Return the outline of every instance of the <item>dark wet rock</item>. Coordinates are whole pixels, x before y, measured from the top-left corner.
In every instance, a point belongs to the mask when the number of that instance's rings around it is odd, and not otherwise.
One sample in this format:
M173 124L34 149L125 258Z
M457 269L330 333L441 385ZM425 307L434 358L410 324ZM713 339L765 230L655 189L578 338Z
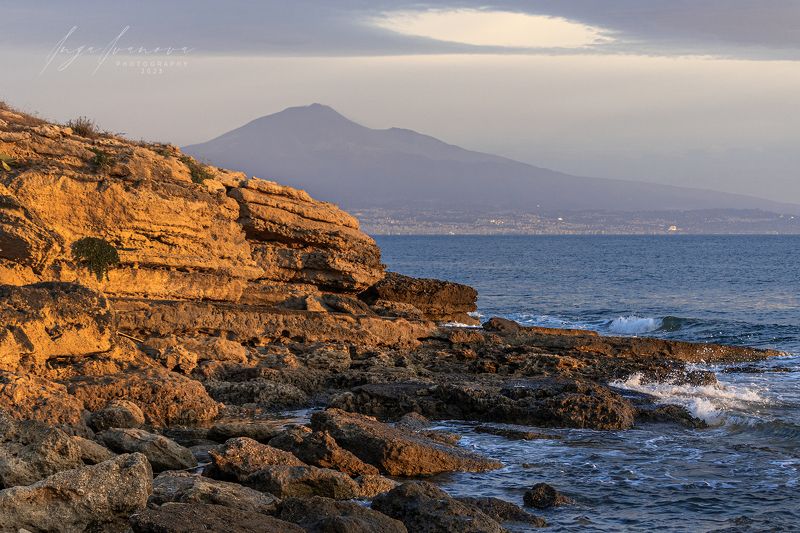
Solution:
M141 409L134 403L127 400L118 399L112 401L102 409L93 413L90 418L89 423L93 430L98 432L112 428L139 428L144 424L145 418Z
M555 488L548 484L544 483L538 483L524 493L524 501L525 505L540 509L546 509L563 505L571 504L572 500L559 492Z
M276 465L289 466L305 466L305 464L290 453L258 442L252 439L241 437L229 440L218 448L209 451L212 462L206 469L205 475L216 479L242 482L251 475L267 467Z
M458 471L484 471L499 468L502 464L457 447L436 442L416 434L389 426L369 417L336 409L313 413L311 420L312 427L316 430L329 432L340 446L349 450L363 461L377 467L385 474L403 476L430 475L443 472Z
M74 436L70 438L78 447L80 451L80 455L81 459L84 464L93 465L112 459L117 455L107 448L96 442L79 436Z
M496 498L490 497L460 497L456 499L463 503L476 507L493 519L499 523L510 522L515 522L524 523L534 527L546 527L547 523L543 518L533 515L522 509L518 506L510 502Z
M280 519L298 524L310 533L406 533L407 529L403 523L378 512L353 502L337 501L332 499L315 496L307 499L290 498L282 502L276 517Z
M483 329L487 331L508 334L515 334L525 329L518 323L511 320L498 317L493 317L482 324Z
M329 469L306 466L297 466L277 465L264 467L241 481L242 484L263 492L267 492L281 498L295 497L304 498L315 496L322 496L339 500L353 499L361 496L361 490L357 482L345 474Z
M385 419L397 419L407 412L419 412L432 419L448 419L475 420L537 426L603 429L626 429L632 427L635 410L629 402L608 388L593 382L553 377L548 378L507 380L492 382L465 381L461 382L454 378L451 383L431 384L415 382L380 384L358 386L332 400L331 404L336 407Z
M119 453L126 453L139 452L146 456L155 472L186 469L197 466L197 462L190 450L163 436L132 428L120 429L107 429L96 436L110 449Z
M197 533L220 532L255 533L305 533L302 528L294 524L253 511L248 511L217 505L201 503L168 503L154 509L147 509L130 517L130 525L134 533Z
M477 291L471 287L456 283L433 279L424 279L414 278L395 273L387 273L385 277L362 293L360 297L369 304L374 304L378 302L394 302L411 305L421 311L428 320L447 322L457 322L471 324L478 322L467 313L476 311Z
M284 429L284 423L278 420L267 420L247 419L245 420L219 420L214 423L207 435L208 439L219 442L224 442L232 438L245 437L264 443L280 434Z
M732 366L721 369L720 372L725 373L742 373L746 374L769 373L781 373L792 372L792 368L780 366L765 367L754 365L739 365L737 366Z
M512 440L558 440L562 437L556 434L509 428L486 425L478 425L473 430L478 433L490 434L503 437Z
M391 491L375 498L372 503L372 509L403 522L409 531L419 533L501 533L506 530L496 521L473 505L463 503L451 497L447 493L430 483L419 481L403 483Z
M669 423L678 424L689 428L698 429L707 428L708 424L703 420L694 416L683 406L668 404L669 405L651 406L641 406L638 411L636 418L637 422L652 423Z
M0 491L0 531L19 531L23 529L34 532L75 532L86 531L123 532L127 530L129 515L143 509L152 490L152 471L146 458L141 454L129 454L92 466L87 466L57 473L29 486L17 487Z
M69 436L58 428L51 428L38 421L15 421L0 411L0 489L22 485L28 485L61 471L77 468L84 465L80 446Z
M274 514L280 501L272 495L235 483L216 480L194 474L183 472L164 472L155 478L153 482L153 492L149 500L149 504L158 506L168 503L197 503L218 505L245 511L258 512L264 514Z
M334 469L354 477L364 475L376 475L380 473L377 468L364 462L352 453L338 445L332 436L327 432L313 431L306 427L299 426L288 430L269 441L269 445L292 453L304 463L318 467Z

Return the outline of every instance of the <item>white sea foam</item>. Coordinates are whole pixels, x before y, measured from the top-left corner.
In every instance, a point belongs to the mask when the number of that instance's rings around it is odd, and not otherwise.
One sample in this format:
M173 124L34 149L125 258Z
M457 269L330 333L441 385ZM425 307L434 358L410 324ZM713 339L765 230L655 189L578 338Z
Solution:
M755 390L747 387L721 383L697 386L667 382L648 382L638 373L631 376L626 380L614 382L610 385L620 388L648 394L655 397L660 404L674 404L681 405L687 408L691 414L711 424L720 424L726 422L733 416L747 413L758 407L766 404L767 400Z
M631 315L629 316L623 316L613 319L608 326L608 331L612 333L624 335L636 335L656 331L662 327L663 321L661 318L650 318Z

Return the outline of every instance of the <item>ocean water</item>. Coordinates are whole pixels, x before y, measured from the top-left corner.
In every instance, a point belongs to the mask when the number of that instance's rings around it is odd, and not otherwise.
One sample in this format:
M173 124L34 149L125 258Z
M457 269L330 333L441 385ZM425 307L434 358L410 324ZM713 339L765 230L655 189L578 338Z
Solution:
M525 488L544 480L575 499L574 505L543 512L553 531L800 531L800 236L510 236L506 237L462 236L386 236L377 238L389 269L415 276L447 279L473 285L480 293L479 312L483 317L504 316L529 325L590 328L607 334L644 336L776 348L788 355L754 365L760 372L738 372L724 365L697 365L718 371L718 385L697 387L668 383L642 384L638 376L613 384L623 390L648 392L664 403L679 403L710 424L709 429L693 430L667 425L647 425L620 432L554 430L561 440L515 441L473 432L469 423L447 422L441 426L464 434L463 442L503 461L506 467L493 473L441 475L436 481L453 494L494 495L520 504Z

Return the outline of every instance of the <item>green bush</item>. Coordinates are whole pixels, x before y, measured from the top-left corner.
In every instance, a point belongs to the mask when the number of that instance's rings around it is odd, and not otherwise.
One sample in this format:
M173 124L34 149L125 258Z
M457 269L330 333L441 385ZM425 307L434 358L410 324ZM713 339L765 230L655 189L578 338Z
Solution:
M113 164L114 160L112 155L104 151L97 148L89 148L95 154L91 162L97 171L102 171L107 170L111 168Z
M66 123L66 126L72 129L73 133L84 137L91 138L97 137L100 133L98 126L94 121L87 117L82 116L75 119L71 120Z
M86 266L96 276L98 281L105 279L109 279L108 274L110 267L116 266L120 263L120 259L117 250L108 242L103 239L92 237L85 237L75 241L72 245L72 253L75 261Z
M214 177L209 171L206 165L199 163L189 156L184 155L180 157L180 161L184 163L188 168L190 172L192 181L195 183L202 183L206 180Z

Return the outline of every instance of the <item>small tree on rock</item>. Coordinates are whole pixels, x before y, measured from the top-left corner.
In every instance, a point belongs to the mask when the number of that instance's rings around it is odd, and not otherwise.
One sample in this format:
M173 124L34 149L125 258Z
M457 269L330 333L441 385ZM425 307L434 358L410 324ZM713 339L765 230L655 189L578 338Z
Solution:
M108 273L111 267L116 266L121 262L117 251L113 245L103 239L94 237L85 237L75 241L72 245L72 253L75 261L87 267L96 276L98 281L108 280Z

